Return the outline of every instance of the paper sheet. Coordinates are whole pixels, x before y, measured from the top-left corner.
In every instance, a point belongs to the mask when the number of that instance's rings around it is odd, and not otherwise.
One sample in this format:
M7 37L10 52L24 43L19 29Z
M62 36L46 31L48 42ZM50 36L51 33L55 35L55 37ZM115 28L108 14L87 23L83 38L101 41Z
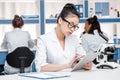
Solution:
M27 77L32 78L44 79L48 79L61 78L70 77L70 74L56 73L44 72L45 73L40 73L26 74L20 74L19 76Z

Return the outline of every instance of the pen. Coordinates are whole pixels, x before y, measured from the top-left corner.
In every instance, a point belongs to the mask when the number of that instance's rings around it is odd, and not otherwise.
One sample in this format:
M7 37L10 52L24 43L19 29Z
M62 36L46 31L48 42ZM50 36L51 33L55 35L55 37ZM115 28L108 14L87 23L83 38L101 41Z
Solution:
M53 79L60 78L71 77L67 75L65 76L59 76L47 78L45 79Z

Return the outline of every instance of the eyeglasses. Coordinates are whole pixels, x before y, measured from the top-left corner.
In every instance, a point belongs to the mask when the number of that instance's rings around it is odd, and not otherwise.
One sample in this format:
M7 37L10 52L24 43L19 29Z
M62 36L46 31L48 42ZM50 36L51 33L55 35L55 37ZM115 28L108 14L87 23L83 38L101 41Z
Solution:
M78 25L74 25L65 19L63 18L64 21L67 22L69 27L74 29L74 31L78 30L79 28L79 26Z

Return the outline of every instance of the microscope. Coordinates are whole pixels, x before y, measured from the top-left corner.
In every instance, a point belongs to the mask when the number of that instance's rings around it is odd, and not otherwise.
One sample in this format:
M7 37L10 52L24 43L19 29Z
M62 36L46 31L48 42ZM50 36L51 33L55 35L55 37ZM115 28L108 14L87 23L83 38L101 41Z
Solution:
M97 62L99 62L99 64L97 64L97 68L100 69L106 69L107 68L112 69L117 68L119 64L115 63L117 62L113 60L113 57L115 48L114 44L104 44L100 45L100 46L97 52L99 53L98 57L97 58Z

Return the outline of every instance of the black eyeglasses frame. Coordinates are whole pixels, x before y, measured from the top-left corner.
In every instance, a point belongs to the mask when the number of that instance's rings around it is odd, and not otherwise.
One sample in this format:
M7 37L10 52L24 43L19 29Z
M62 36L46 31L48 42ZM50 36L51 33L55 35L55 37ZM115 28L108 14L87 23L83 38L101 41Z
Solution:
M65 19L63 17L63 21L67 22L69 26L70 24L71 27L69 28L74 28L75 31L79 29L79 26L74 25Z

